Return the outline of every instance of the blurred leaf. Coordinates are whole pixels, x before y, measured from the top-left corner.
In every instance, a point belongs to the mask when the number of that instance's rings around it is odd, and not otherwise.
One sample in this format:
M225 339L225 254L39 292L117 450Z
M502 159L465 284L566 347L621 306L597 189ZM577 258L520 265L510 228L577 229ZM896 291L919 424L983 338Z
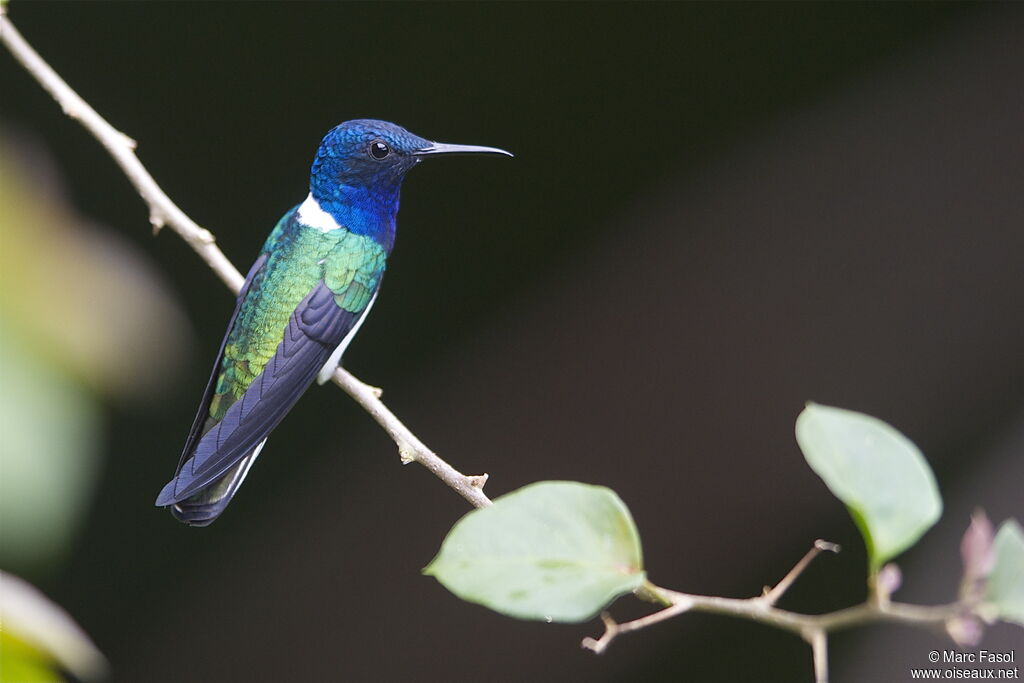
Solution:
M881 565L915 543L941 516L942 505L934 477L919 449L903 435L885 422L861 413L809 403L796 421L796 437L809 465L825 482L834 495L846 504L865 539L872 572L876 572Z
M91 388L131 401L163 395L163 384L173 379L189 342L188 325L180 308L141 253L111 231L91 224L64 199L45 153L0 134L0 316L29 343L35 356ZM140 210L140 229L147 228Z
M3 385L0 402L0 565L26 572L42 571L67 550L95 483L103 436L98 394L118 397L132 406L162 398L186 347L188 327L179 309L142 256L108 230L97 229L70 206L59 190L58 179L46 154L20 137L4 136L0 130L0 355L2 359Z
M989 576L984 600L995 607L998 618L1024 625L1024 533L1015 519L1008 519L1001 526L996 535L994 545L995 563Z
M28 583L8 573L0 572L0 622L3 626L0 636L3 655L0 659L0 681L15 683L49 682L63 680L56 672L56 665L81 680L91 680L104 676L108 667L106 660L88 637L67 613Z
M0 315L0 356L3 360L4 387L0 395L0 507L0 564L23 571L35 571L70 548L70 539L82 514L97 474L100 433L98 411L91 394L55 367L35 355L29 345L10 330L4 317Z
M53 661L42 652L10 634L7 630L3 629L0 633L0 681L7 683L51 683L62 679L55 673Z
M450 530L438 555L423 572L434 576L456 596L517 618L565 622L586 621L615 598L638 588L645 581L639 537L627 506L608 488L577 483L549 481L532 484L494 500L494 505L468 513Z

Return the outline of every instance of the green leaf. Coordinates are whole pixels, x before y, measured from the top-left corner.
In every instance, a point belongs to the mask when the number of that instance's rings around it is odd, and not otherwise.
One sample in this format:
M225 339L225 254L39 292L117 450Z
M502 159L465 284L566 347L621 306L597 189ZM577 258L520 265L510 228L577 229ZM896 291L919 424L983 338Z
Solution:
M995 607L998 617L1004 620L1024 625L1024 532L1015 520L1009 518L1001 526L996 535L994 543L995 564L988 578L984 600Z
M822 478L835 496L845 503L865 539L872 573L876 572L884 563L914 544L941 516L942 504L933 474L920 451L910 440L885 422L861 413L809 403L796 421L796 438L810 467Z
M30 341L11 329L10 321L0 310L0 358L4 359L4 388L0 395L0 517L0 566L26 571L42 567L61 558L72 546L71 539L83 519L92 486L99 472L102 420L95 397L59 368L39 356Z
M494 500L494 505L467 513L449 532L437 556L425 570L461 599L482 605L509 616L524 619L566 622L586 621L614 599L639 587L645 581L638 533L627 507L615 493L608 488L573 482L549 481L534 483Z
M0 571L0 649L0 681L28 683L61 681L65 679L56 673L58 667L74 675L76 680L90 680L104 678L108 672L107 662L88 637L66 612L31 585L16 576Z

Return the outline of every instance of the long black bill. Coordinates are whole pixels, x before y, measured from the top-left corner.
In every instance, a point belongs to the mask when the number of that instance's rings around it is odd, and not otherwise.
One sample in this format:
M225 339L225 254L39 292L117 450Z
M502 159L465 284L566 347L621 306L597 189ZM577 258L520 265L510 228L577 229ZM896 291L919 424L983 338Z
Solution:
M484 146L452 144L440 143L435 142L426 147L417 150L413 152L414 155L419 156L438 154L466 154L483 153L498 154L513 157L514 155L508 151L497 148Z

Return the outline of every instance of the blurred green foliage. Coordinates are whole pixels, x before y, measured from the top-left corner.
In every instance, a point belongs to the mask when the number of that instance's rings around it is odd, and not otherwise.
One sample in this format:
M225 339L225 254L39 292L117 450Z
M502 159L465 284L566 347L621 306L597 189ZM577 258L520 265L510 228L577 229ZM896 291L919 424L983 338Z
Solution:
M4 434L0 448L0 560L6 566L29 568L60 559L69 548L71 539L98 473L101 431L100 412L90 393L53 365L40 358L11 328L9 319L0 316L0 354L4 359L4 389L0 394L0 428Z
M24 683L49 682L65 680L65 672L80 680L91 680L105 676L108 669L107 661L88 637L66 612L28 583L10 574L0 571L0 669L0 683Z
M106 232L92 226L65 203L46 156L37 150L19 147L0 136L0 352L3 387L0 400L0 565L29 575L43 573L60 562L72 547L71 540L83 519L101 467L104 442L102 397L111 397L128 406L161 394L157 389L179 365L189 329L172 298L165 294L138 256Z

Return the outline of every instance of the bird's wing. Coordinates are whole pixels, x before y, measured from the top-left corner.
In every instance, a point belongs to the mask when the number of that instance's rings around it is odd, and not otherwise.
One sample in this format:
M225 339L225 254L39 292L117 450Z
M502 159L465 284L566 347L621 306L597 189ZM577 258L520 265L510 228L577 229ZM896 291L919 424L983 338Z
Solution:
M194 447L185 452L190 455L181 465L174 479L166 485L155 503L159 506L171 505L186 499L204 488L249 454L264 440L310 385L318 372L365 311L365 305L358 311L347 310L336 303L336 294L322 280L301 302L289 319L283 338L272 357L262 371L216 423L197 440L190 434ZM193 429L204 422L213 391L210 387Z
M228 332L224 337L221 344L208 382L178 463L176 472L180 472L185 462L190 456L192 450L203 433L204 427L209 420L209 407L216 390L217 383L222 367L225 349L239 312L246 298L253 281L257 275L261 275L268 259L268 254L262 252L250 269L236 300L236 305L227 325Z
M183 452L175 477L161 491L155 505L174 505L207 488L236 465L246 469L267 436L291 408L339 346L357 326L378 289L386 261L386 251L370 238L340 229L325 235L297 222L294 208L280 220L248 275ZM217 494L222 509L238 486L233 484L230 491ZM312 278L313 286L302 293L294 284ZM193 501L199 506L210 502L205 499Z

